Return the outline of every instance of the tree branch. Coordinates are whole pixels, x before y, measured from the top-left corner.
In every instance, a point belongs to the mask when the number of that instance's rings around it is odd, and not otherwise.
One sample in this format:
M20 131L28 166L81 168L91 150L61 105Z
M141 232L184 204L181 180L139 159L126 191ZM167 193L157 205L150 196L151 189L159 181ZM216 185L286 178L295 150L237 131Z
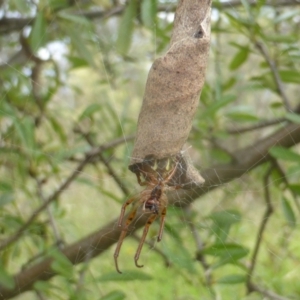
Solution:
M176 205L182 207L187 207L191 202L223 184L241 176L246 173L268 161L272 158L267 152L274 146L291 147L300 142L300 124L289 124L273 134L263 139L257 140L251 145L236 152L237 161L232 164L221 165L212 167L203 171L202 174L206 181L203 186L201 186L196 189L187 191L179 190L169 194L169 199L170 205ZM110 247L118 240L120 232L120 228L116 226L117 220L115 219L102 228L86 237L71 245L67 246L62 252L70 261L74 265L83 262L87 256L94 257L98 256ZM14 276L15 288L11 290L0 286L0 299L8 299L16 295L32 289L35 282L39 280L47 280L54 276L55 272L51 268L52 258L47 258ZM134 231L145 225L148 215L140 215L131 230Z

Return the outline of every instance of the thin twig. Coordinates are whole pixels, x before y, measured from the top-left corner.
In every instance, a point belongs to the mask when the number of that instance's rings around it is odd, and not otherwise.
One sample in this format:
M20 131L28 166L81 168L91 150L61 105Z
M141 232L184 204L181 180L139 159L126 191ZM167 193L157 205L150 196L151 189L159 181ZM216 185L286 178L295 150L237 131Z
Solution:
M61 249L63 248L63 244L64 244L63 240L59 231L54 217L52 213L49 204L46 209L49 219L50 225L52 229L54 236L55 240L55 244ZM42 184L40 180L37 180L39 179L35 177L35 179L37 186L37 193L39 197L42 201L44 204L46 201L46 200L42 191Z
M289 298L287 298L277 294L272 291L265 289L261 287L250 282L248 288L249 289L252 291L254 291L258 292L268 298L274 300L292 300Z
M42 205L35 210L24 224L12 235L8 238L2 241L0 245L0 251L4 250L7 246L18 240L24 232L37 217L41 212L45 210L50 203L58 198L62 192L66 190L69 186L78 176L83 170L88 163L96 156L98 156L101 152L114 147L118 145L128 141L130 139L127 137L121 137L123 138L118 138L104 145L98 147L94 147L93 149L86 153L85 157L77 166L69 176L53 194L48 197Z
M285 92L282 81L281 79L275 63L274 60L272 60L264 45L260 42L256 42L255 44L256 48L260 51L263 56L268 64L271 70L277 89L277 90L283 101L283 103L287 111L290 112L292 111L292 106L291 108L290 102Z
M262 128L274 125L287 121L285 118L279 118L277 119L264 121L253 125L247 126L249 127L238 128L226 129L227 133L232 134L238 134L246 132L251 131Z
M100 152L98 156L100 160L105 166L108 172L108 173L114 180L124 194L125 195L129 195L129 191L124 184L123 184L118 175L112 167L108 160L104 157L104 155ZM83 136L90 146L94 147L95 145L95 144L91 137L90 133L85 133L85 132L80 129L82 128L77 127L75 131L79 133Z
M197 253L196 258L200 263L202 266L204 270L206 283L210 287L212 283L211 271L210 267L205 258L202 254L202 250L204 249L204 244L193 221L191 219L192 212L190 206L189 206L184 209L185 217L192 233L196 244L197 249Z
M253 254L252 254L250 266L247 275L247 284L248 292L251 293L252 291L251 287L252 287L251 281L256 263L259 250L262 240L264 231L266 227L268 221L270 217L273 212L273 207L271 201L269 187L269 179L272 172L274 168L274 165L272 164L265 175L263 181L265 196L264 196L266 204L266 209L261 221L254 248Z

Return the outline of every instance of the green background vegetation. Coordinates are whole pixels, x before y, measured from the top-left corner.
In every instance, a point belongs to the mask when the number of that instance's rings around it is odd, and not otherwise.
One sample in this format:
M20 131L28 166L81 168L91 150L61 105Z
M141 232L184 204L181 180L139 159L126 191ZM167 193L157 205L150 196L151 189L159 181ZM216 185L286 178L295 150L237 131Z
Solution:
M50 205L35 218L21 235L3 249L0 258L0 286L14 289L13 276L49 256L53 258L52 269L58 274L50 280L35 282L33 291L18 295L15 299L179 299L257 300L262 299L300 299L300 239L299 228L300 162L299 145L287 150L278 146L270 151L274 161L260 166L240 178L221 186L190 205L188 209L169 207L164 238L159 244L154 243L159 225L153 224L148 239L152 247L145 245L140 260L146 267L136 270L133 259L141 232L137 232L125 240L119 259L123 275L116 273L113 260L114 247L95 258L74 266L59 251L105 225L119 216L121 204L130 196L139 191L135 176L127 169L148 70L155 58L166 51L171 34L176 1L147 0L126 2L117 0L73 1L41 0L37 1L7 0L0 1L2 18L0 25L1 50L0 147L0 245L26 224L33 212L53 195ZM255 6L245 1L213 2L211 50L207 78L189 140L191 159L200 170L231 161L237 149L252 144L290 122L300 124L300 116L294 111L299 103L300 65L300 5L292 1L258 1ZM77 173L76 168L92 148L109 144L121 137L123 142L102 152ZM262 290L247 294L248 275L255 243L261 245L250 277ZM266 207L266 190L270 193L270 201L274 209L261 240L258 233ZM75 172L76 176L65 189L60 187ZM265 180L268 171L271 175Z

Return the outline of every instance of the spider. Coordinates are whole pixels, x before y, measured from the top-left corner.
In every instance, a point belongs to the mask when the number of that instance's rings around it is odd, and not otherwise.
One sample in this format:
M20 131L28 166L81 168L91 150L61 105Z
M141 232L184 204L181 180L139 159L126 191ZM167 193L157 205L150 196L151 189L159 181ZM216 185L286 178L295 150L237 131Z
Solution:
M118 266L118 257L124 239L127 234L128 229L134 218L138 209L142 205L142 210L151 213L144 228L143 234L134 257L135 265L140 268L144 266L138 264L139 257L150 227L157 217L161 217L159 230L157 239L158 243L162 238L165 220L167 209L168 199L165 192L165 189L172 185L176 189L180 188L180 186L174 186L171 182L175 175L179 162L178 156L174 158L170 158L158 160L151 159L140 165L135 167L132 171L136 173L138 183L142 186L146 186L145 190L139 193L139 197L133 197L129 199L123 204L118 222L118 226L121 227L122 225L126 209L130 204L134 204L126 220L120 235L117 246L114 253L114 259L117 272L122 273ZM144 181L140 180L143 175Z

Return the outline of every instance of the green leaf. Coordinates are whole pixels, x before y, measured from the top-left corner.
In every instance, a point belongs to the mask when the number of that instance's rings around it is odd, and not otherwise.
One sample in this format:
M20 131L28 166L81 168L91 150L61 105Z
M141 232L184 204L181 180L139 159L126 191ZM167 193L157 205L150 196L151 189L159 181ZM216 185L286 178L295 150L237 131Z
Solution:
M207 217L213 220L214 224L211 229L211 230L216 237L218 243L224 243L226 240L228 236L231 226L235 223L240 222L241 218L241 216L239 212L232 210L227 210L223 211L215 212Z
M58 163L64 160L65 159L70 157L79 153L81 154L85 152L90 149L88 146L84 145L80 146L71 148L63 148L63 147L58 151L56 151L52 158L55 163Z
M32 50L35 54L38 50L38 49L44 45L46 41L46 21L42 12L38 12L37 14L34 22L32 28L29 38L29 42Z
M225 276L217 280L216 281L217 284L237 284L244 283L246 281L246 277L247 276L238 274L235 274L231 275Z
M289 226L294 227L296 226L296 218L293 210L292 207L289 202L285 197L282 197L282 201L281 202L284 215L287 222Z
M225 14L228 18L232 27L234 27L238 32L242 32L244 35L249 29L249 27L254 27L255 25L257 26L259 25L254 23L257 22L253 19L245 18L240 15L229 12L225 12Z
M101 296L101 300L122 300L126 298L126 293L125 295L122 291L116 290L114 291L113 291L109 293L102 297Z
M230 70L235 70L241 66L247 59L249 55L249 48L247 47L241 47L239 51L236 54L231 61L229 66Z
M30 7L29 3L23 0L11 0L6 4L9 4L9 10L16 10L23 14L24 13L26 13L30 11Z
M228 80L222 83L222 90L225 91L231 88L236 82L236 78L232 77L229 77Z
M85 33L85 31L80 31L75 27L73 22L69 22L63 21L60 24L61 28L68 34L71 39L72 44L80 56L93 68L95 67L95 63L94 60L93 55L87 46L88 39L87 41L87 39L83 37L82 33Z
M278 34L274 35L264 35L264 40L266 41L278 43L293 43L297 41L297 37L294 35L283 35Z
M105 274L97 278L97 281L103 282L112 281L125 281L140 280L142 281L151 280L154 278L153 277L143 272L135 271L124 271L122 272L124 273L120 274L115 271L113 272L105 273Z
M231 261L235 261L240 259L248 255L249 251L247 248L238 244L228 243L217 244L219 243L210 246L206 248L202 251L202 254L206 255L210 255L215 257L219 257L224 259L228 259Z
M300 185L298 184L289 184L288 187L292 192L300 196Z
M81 58L82 57L72 56L68 56L68 59L71 65L71 69L79 68L83 67L87 67L88 66L87 61Z
M274 158L283 160L288 161L300 163L300 155L298 154L297 154L289 149L287 149L283 147L275 146L277 147L272 147L269 151L269 152Z
M182 240L179 242L177 238L175 239L176 243L176 247L165 247L164 252L169 261L173 264L177 266L181 269L185 269L186 270L191 274L196 274L195 264L194 262L194 258L185 246ZM175 231L173 228L172 232L174 235Z
M7 192L8 193L13 191L13 186L8 182L4 181L0 181L0 191L5 192Z
M219 149L215 148L217 149L212 149L210 150L210 154L211 158L225 164L225 163L229 163L232 159L232 157L226 151Z
M36 281L34 284L34 289L38 291L45 292L49 291L52 286L53 288L52 284L46 281Z
M234 95L228 95L224 96L219 100L214 102L209 106L206 109L201 115L200 118L210 118L219 110L223 107L236 100L236 96Z
M154 26L155 24L156 15L157 9L156 0L143 0L141 4L141 17L142 21L145 26L150 28Z
M134 27L134 20L136 16L137 10L137 0L130 0L121 19L119 26L118 33L118 37L116 42L116 46L117 50L120 54L125 55L128 53L131 43L132 35Z
M59 250L55 249L52 248L49 252L49 254L54 260L51 265L52 270L63 276L67 278L72 278L73 276L73 266L69 259L61 252Z
M237 223L241 221L241 215L238 211L234 210L224 210L222 211L214 212L209 215L208 217L220 225L231 225Z
M295 70L281 70L280 69L279 74L283 82L288 83L300 83L300 72Z
M299 11L297 10L285 10L287 11L280 13L277 17L276 16L273 20L274 23L278 23L292 18L299 15Z
M8 289L13 289L15 286L15 282L12 276L7 273L4 267L2 262L0 260L0 285Z
M67 141L67 136L64 130L64 127L59 123L57 119L51 116L48 116L48 120L49 120L55 133L57 134L60 139L60 140L62 143L66 143Z
M47 3L52 10L57 10L65 8L69 6L69 2L66 0L50 0L50 1L48 0Z
M1 207L13 201L14 199L14 194L10 193L4 193L0 195L0 207Z
M253 110L254 109L250 106L242 105L237 105L227 110L226 115L229 118L235 121L244 122L251 122L258 121L258 118Z
M79 121L83 120L83 119L91 116L96 112L101 110L102 108L102 106L100 104L94 103L92 104L85 108L85 109L79 117L78 120Z
M27 153L32 154L35 152L32 152L36 149L35 134L35 127L33 119L29 117L26 117L21 120L17 119L14 120L15 127L22 144L24 144L22 146Z
M60 18L67 21L73 22L73 24L78 26L87 27L84 29L87 29L89 27L91 27L91 22L86 18L85 17L73 14L70 14L65 11L61 11L56 15Z
M250 18L252 14L251 13L251 8L249 3L248 0L241 0L241 2L244 8L247 13L249 18Z
M286 119L287 119L292 122L298 124L300 124L300 116L299 114L291 113L287 113L286 115Z

